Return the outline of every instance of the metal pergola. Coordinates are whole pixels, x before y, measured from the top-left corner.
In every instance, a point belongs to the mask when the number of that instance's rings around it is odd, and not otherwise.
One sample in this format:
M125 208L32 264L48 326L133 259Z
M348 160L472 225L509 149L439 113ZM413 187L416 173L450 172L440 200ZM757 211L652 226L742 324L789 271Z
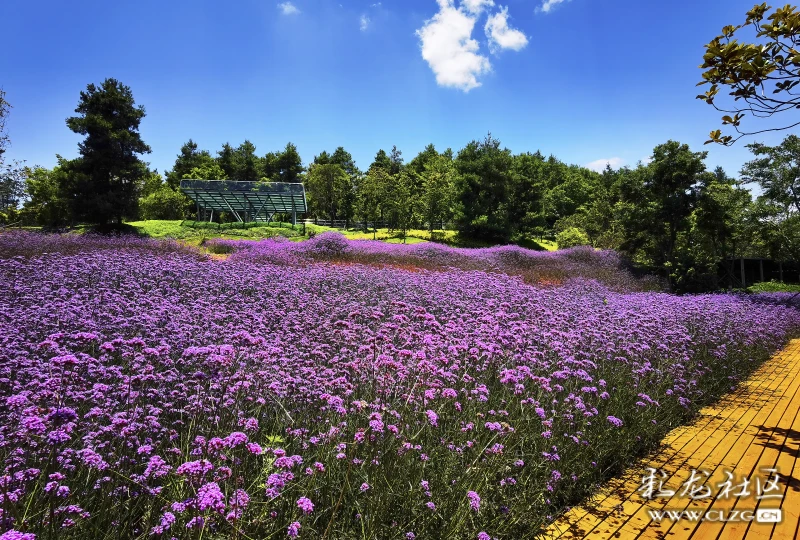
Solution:
M213 218L213 212L229 212L240 222L249 222L260 221L269 223L275 214L290 214L292 226L296 224L298 213L307 213L307 204L304 186L298 183L264 182L220 180L199 180L187 179L180 182L180 189L196 203L198 220L207 215L210 222Z

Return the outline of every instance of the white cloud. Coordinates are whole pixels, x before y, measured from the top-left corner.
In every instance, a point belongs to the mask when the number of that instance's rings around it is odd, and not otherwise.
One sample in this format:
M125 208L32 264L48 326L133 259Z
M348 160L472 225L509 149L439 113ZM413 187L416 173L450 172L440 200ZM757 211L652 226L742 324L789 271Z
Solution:
M611 158L603 159L599 159L586 164L585 167L594 171L601 172L605 169L608 164L612 169L616 169L620 167L624 164L624 159L617 157L613 157Z
M541 6L536 9L537 12L541 12L548 13L556 6L568 0L544 0Z
M301 13L299 9L292 3L288 1L277 4L283 15L293 15Z
M376 3L372 3L370 7L377 8L381 7L382 5L381 1Z
M469 12L476 15L482 12L485 7L489 7L494 6L493 0L461 0L461 6L465 8Z
M477 19L460 8L454 8L452 0L437 0L440 10L416 32L420 39L422 56L432 69L440 86L457 88L466 92L481 85L477 78L490 71L491 65L487 57L479 54L479 43L471 37Z
M521 50L528 44L528 40L524 33L508 26L508 7L503 7L500 11L490 16L487 21L485 27L486 34L489 39L489 46L493 53L500 49L511 49L517 51Z
M360 29L362 32L367 30L370 24L370 18L365 15L361 15L360 20Z
M646 156L640 159L640 161L645 165L646 165L650 164L653 160L652 156Z

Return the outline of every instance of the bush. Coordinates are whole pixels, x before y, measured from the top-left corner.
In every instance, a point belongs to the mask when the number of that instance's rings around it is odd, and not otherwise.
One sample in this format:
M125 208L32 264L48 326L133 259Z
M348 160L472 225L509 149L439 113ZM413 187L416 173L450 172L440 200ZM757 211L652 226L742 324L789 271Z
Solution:
M140 213L143 220L175 220L183 218L186 210L188 198L185 195L170 188L165 186L145 197L139 200L139 205Z
M788 292L795 293L800 292L800 285L783 283L775 281L771 281L769 282L764 282L756 284L747 288L747 291L753 293L776 292Z
M586 233L582 230L575 227L571 227L560 232L556 236L556 241L560 249L575 247L580 246L590 245L589 239Z

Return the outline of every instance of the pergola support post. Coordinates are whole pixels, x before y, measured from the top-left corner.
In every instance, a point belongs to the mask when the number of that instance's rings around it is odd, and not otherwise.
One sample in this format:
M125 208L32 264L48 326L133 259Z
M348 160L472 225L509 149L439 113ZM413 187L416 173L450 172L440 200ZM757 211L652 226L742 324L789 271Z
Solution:
M742 288L746 287L745 265L744 259L745 258L741 258L740 261L740 268L741 276Z

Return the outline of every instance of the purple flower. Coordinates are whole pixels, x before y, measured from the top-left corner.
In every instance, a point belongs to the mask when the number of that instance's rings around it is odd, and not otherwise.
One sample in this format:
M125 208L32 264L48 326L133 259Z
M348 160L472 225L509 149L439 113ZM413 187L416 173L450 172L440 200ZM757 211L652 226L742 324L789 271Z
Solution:
M19 532L14 530L10 530L0 535L0 540L36 540L36 535L32 533L27 533Z
M287 531L287 535L291 538L295 538L299 535L299 531L301 527L301 524L296 521L292 523L288 527Z
M472 491L468 491L467 494L469 501L470 506L473 511L478 512L480 508L481 498L476 492Z
M620 427L623 425L623 421L613 416L608 416L607 419L609 423L616 427Z
M431 426L437 427L438 425L438 416L436 412L432 410L426 410L425 413L427 417L429 422Z
M176 473L180 475L193 476L202 476L212 470L213 466L209 461L204 459L205 460L186 462L182 464L176 469Z
M234 447L246 444L248 441L248 437L245 433L241 432L233 432L225 438L224 442L226 446L230 447Z
M365 482L361 484L360 489L361 493L365 492L370 489L370 485L367 483Z
M198 489L197 496L197 505L199 510L203 511L209 509L222 513L225 508L225 499L223 494L220 489L219 485L215 482L211 482L204 485Z
M305 497L301 497L297 502L297 506L306 514L310 514L313 510L314 506L311 500Z

